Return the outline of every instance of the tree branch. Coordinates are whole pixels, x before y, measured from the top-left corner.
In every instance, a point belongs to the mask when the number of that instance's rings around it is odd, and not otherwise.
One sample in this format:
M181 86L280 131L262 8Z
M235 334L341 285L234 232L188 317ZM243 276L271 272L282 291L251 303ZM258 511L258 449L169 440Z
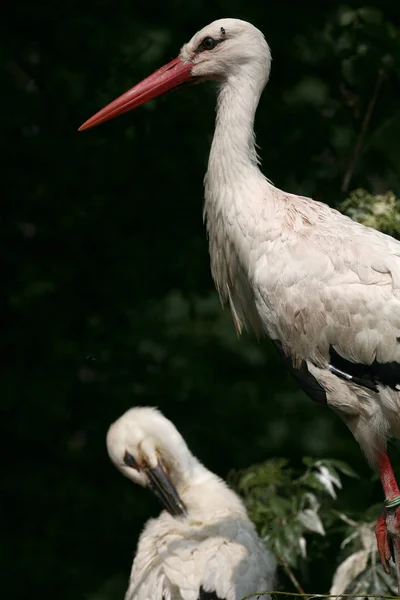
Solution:
M284 570L290 579L295 588L300 594L305 595L305 593L301 585L294 574L290 567L287 563L283 556L278 553L276 553L278 560L282 566ZM307 596L305 596L306 600L307 600Z
M374 108L376 104L381 86L386 74L384 70L380 68L378 75L372 96L366 110L359 134L358 135L350 162L343 179L341 191L347 192L353 175L360 156Z

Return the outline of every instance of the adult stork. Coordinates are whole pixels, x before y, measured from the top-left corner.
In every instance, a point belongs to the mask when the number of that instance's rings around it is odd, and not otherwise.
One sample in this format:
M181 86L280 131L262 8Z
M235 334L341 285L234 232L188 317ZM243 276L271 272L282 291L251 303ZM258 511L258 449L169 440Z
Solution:
M117 468L132 481L153 491L166 509L156 518L148 521L140 537L125 600L239 600L254 592L272 590L276 565L274 558L263 546L240 498L218 477L203 466L191 453L175 426L155 408L137 407L129 410L111 426L106 437L109 456Z
M130 110L171 89L204 80L215 79L219 85L216 124L205 181L205 216L209 238L212 274L223 305L229 303L238 333L245 327L252 328L257 335L270 337L299 384L315 401L328 404L340 415L354 435L371 464L379 470L386 500L376 530L379 553L385 570L389 572L389 561L392 554L389 534L393 542L393 557L396 561L398 578L400 574L400 493L387 452L387 438L400 437L400 243L387 235L359 224L322 203L277 189L259 171L253 129L254 118L260 96L269 76L271 60L270 51L262 33L249 23L235 19L221 19L198 31L182 48L178 57L105 107L82 125L80 129L89 128Z

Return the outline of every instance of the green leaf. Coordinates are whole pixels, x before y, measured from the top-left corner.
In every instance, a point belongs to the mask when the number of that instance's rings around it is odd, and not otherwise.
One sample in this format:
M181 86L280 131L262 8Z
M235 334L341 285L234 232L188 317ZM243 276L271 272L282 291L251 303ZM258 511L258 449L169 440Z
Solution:
M365 7L358 10L357 13L365 23L378 24L382 23L383 17L382 12L378 9L370 7Z
M325 531L322 522L318 514L315 510L309 509L304 509L298 513L297 517L300 522L305 528L307 530L325 536Z
M353 10L348 7L341 7L341 8L339 12L339 22L342 27L346 27L353 23L356 18L357 14L358 13L354 10Z
M331 465L337 469L342 473L347 476L354 478L359 478L359 475L355 472L353 468L345 462L337 459L328 459L324 461L327 466Z

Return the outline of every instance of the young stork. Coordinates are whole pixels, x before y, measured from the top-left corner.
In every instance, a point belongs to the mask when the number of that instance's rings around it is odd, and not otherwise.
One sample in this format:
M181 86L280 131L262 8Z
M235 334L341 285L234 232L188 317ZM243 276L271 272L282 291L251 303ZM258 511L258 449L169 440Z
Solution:
M108 453L115 466L127 477L137 484L150 487L166 509L156 518L148 521L140 537L125 600L240 600L251 593L272 590L275 570L275 560L263 547L240 499L222 480L203 466L191 453L175 426L155 408L137 407L129 410L110 427L107 436Z
M386 499L384 508L376 529L379 552L384 568L388 572L391 553L390 532L399 576L400 554L400 493L387 453L387 439L400 436L400 243L388 236L359 224L317 201L282 191L271 184L259 170L253 130L254 117L260 96L269 76L271 60L270 51L262 33L249 23L235 19L221 19L205 27L183 46L178 57L114 101L83 124L80 129L91 127L132 109L171 89L209 79L216 79L219 86L216 125L205 181L205 216L209 238L212 274L222 302L230 306L238 333L245 327L253 329L257 335L270 337L299 384L315 401L328 404L340 415L352 432L372 465L378 468Z

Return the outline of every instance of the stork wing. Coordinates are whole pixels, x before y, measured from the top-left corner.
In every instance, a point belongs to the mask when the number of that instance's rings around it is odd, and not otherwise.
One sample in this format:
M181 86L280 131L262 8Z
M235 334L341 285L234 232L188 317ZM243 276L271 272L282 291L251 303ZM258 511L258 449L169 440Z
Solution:
M253 274L257 308L271 338L280 340L285 354L290 355L298 366L307 360L319 366L330 364L333 369L351 377L355 383L375 390L378 383L395 388L400 382L400 243L392 238L357 223L324 205L308 200L302 204L302 199L296 197L299 205L295 207L301 226L275 242L274 257L279 256L279 260L268 261L268 256L261 257Z
M272 581L275 570L275 562L264 550L256 537L253 529L242 523L240 517L229 519L201 528L191 539L185 536L171 542L162 552L163 570L172 587L177 588L183 600L237 600L253 592L266 591L268 581L272 587Z
M231 578L231 569L226 563L221 552L222 540L214 537L203 540L183 538L178 539L168 544L168 548L163 552L163 570L172 587L177 588L183 600L236 600L234 584ZM207 565L212 559L217 577L213 578L205 576Z

